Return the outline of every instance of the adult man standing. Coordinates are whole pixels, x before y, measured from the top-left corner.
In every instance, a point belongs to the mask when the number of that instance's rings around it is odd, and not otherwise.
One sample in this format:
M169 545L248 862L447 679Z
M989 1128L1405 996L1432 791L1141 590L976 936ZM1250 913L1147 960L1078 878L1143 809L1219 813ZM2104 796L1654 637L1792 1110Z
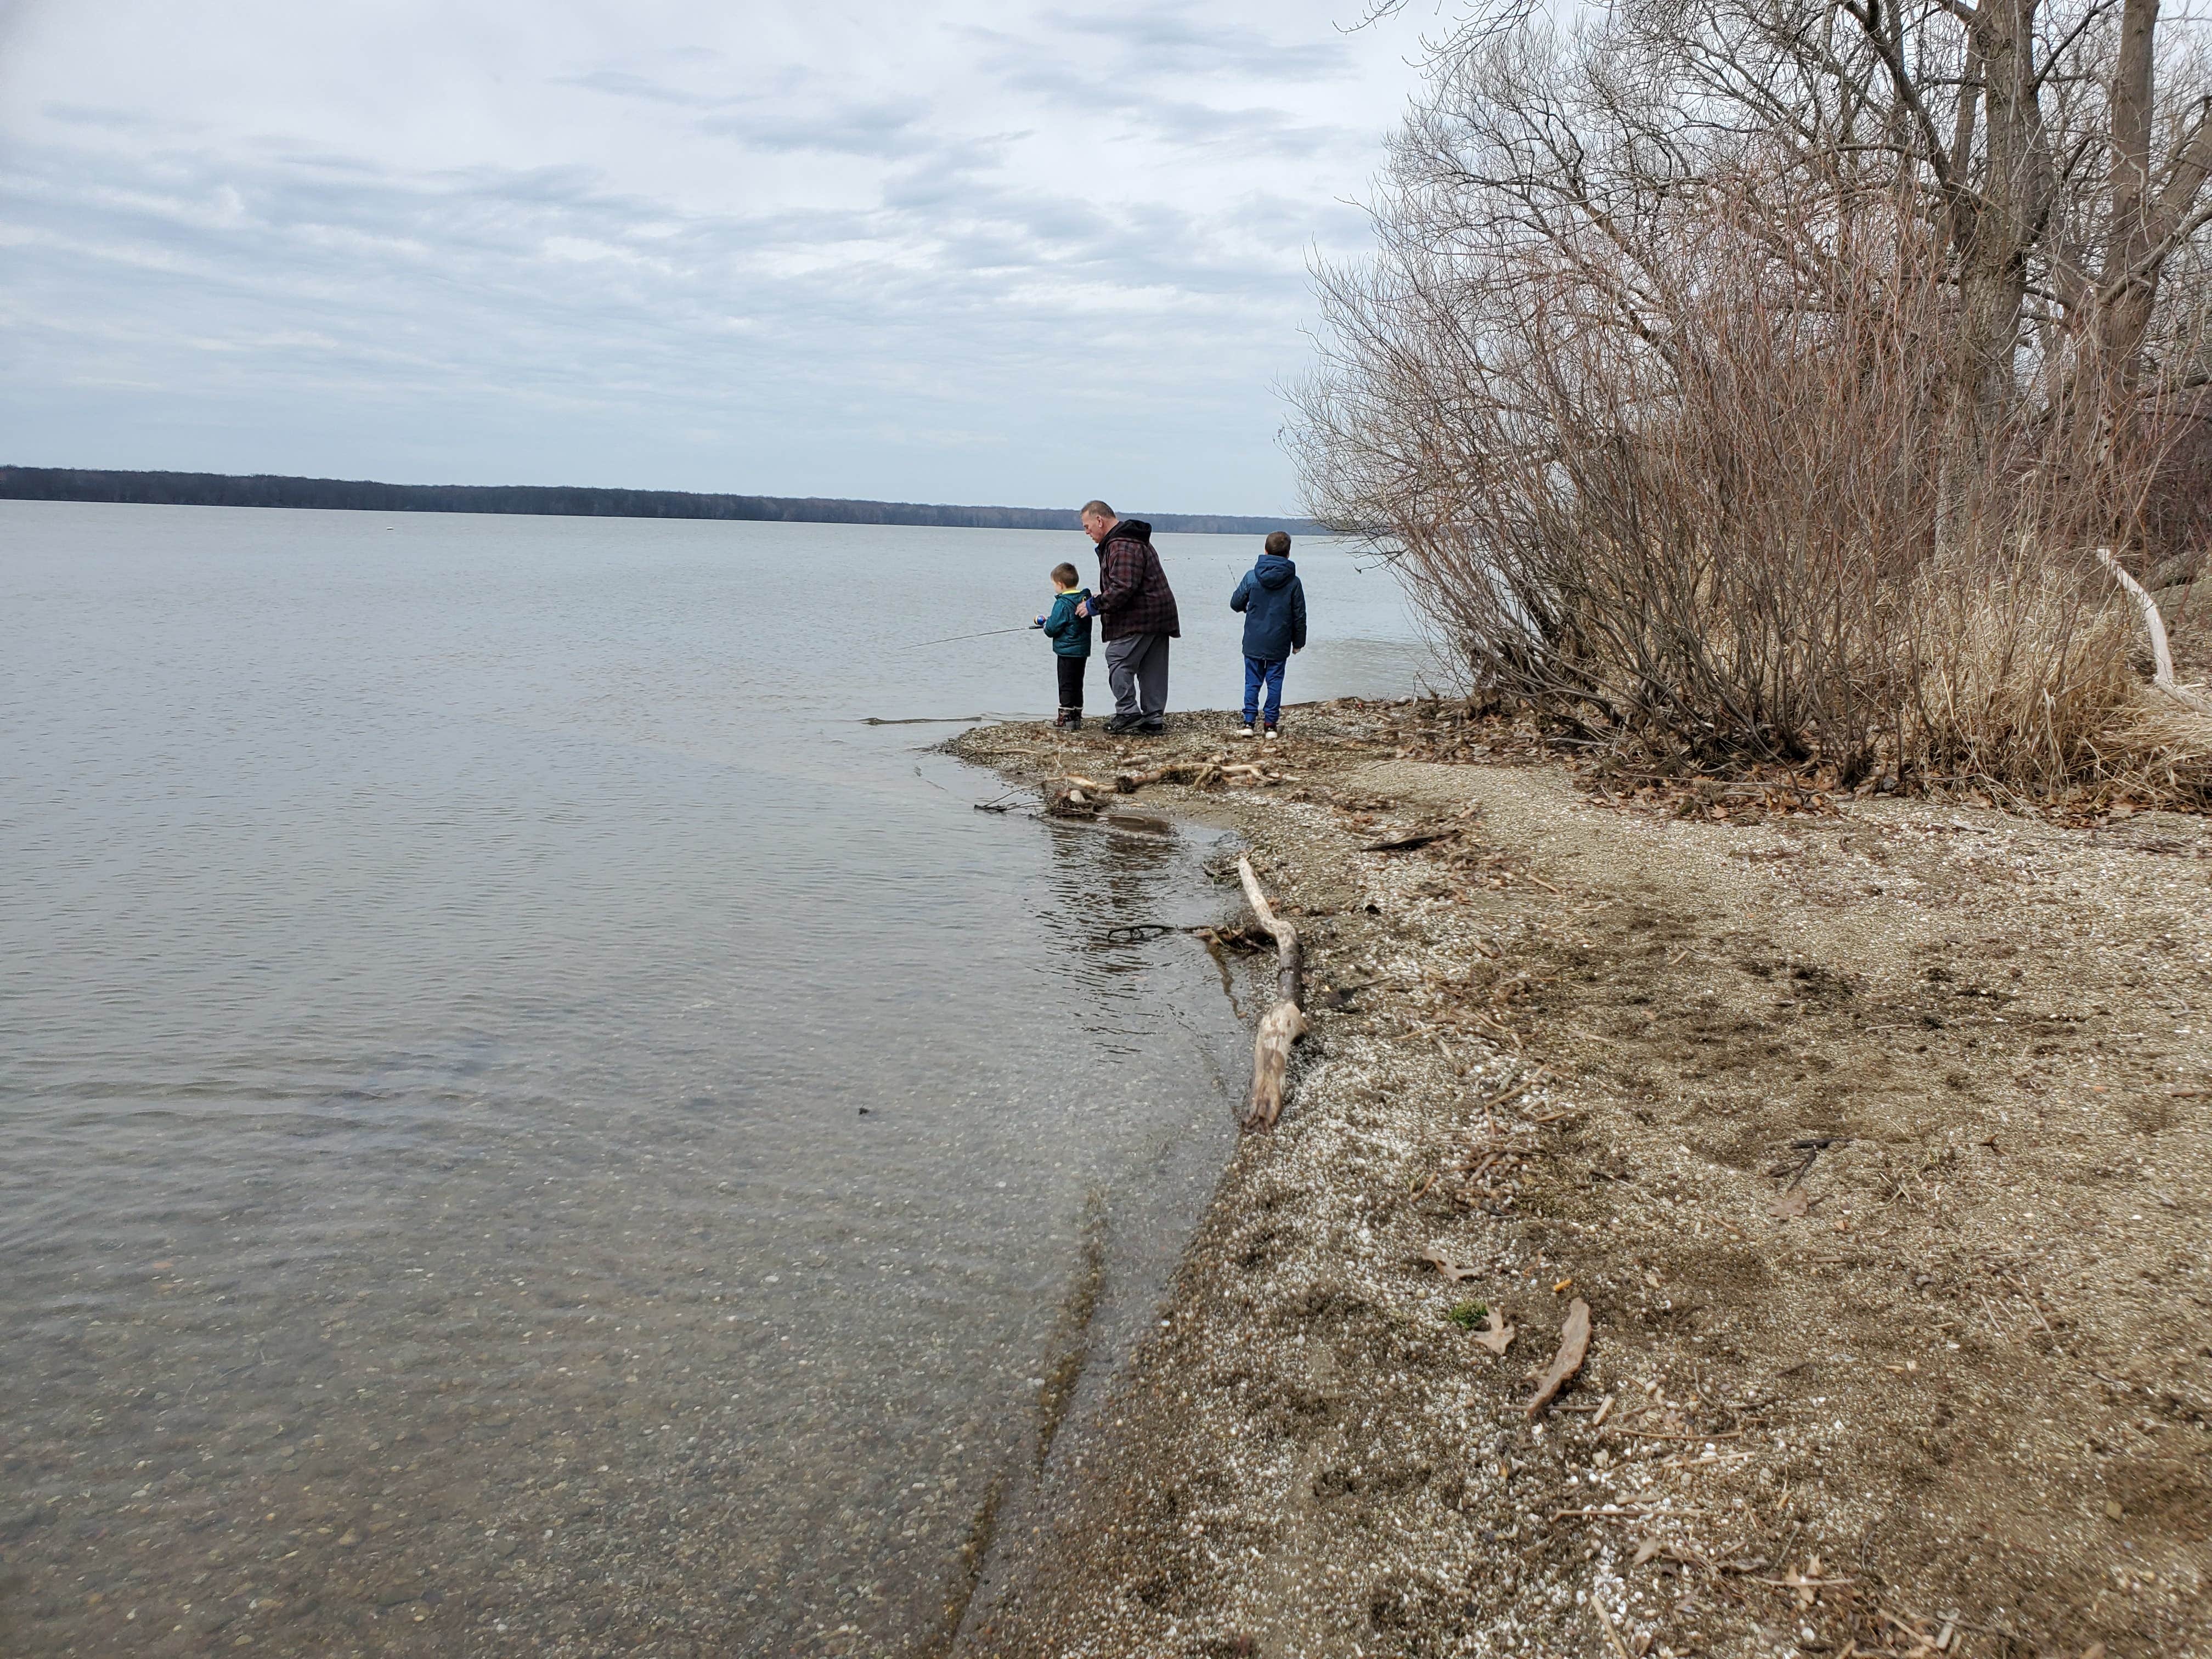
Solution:
M1100 575L1097 590L1078 613L1099 616L1109 684L1115 698L1116 713L1106 724L1107 732L1164 732L1169 672L1170 640L1181 634L1176 601L1151 540L1151 526L1141 520L1121 520L1104 501L1093 499L1080 510L1083 527L1099 551Z

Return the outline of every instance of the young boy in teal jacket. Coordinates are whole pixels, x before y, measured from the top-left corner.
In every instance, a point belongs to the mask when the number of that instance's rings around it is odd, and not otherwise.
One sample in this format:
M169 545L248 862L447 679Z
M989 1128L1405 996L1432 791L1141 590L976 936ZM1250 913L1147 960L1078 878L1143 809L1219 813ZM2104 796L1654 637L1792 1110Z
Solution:
M1052 641L1058 675L1058 709L1055 724L1057 729L1080 730L1085 672L1091 647L1091 619L1078 609L1090 597L1088 589L1079 586L1079 574L1071 563L1060 563L1050 573L1057 596L1049 613L1038 617L1034 623Z

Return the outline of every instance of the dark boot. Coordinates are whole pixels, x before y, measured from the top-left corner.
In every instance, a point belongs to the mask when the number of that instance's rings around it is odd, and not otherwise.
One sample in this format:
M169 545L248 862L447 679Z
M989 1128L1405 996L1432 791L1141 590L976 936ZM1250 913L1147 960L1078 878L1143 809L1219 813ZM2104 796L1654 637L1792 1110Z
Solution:
M1080 730L1082 722L1081 708L1061 706L1058 709L1054 726L1060 730Z

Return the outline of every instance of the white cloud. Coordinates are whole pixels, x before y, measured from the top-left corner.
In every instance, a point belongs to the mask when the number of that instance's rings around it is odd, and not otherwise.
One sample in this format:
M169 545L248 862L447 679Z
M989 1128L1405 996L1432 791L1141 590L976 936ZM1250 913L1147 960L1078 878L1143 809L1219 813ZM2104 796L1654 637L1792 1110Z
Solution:
M864 4L837 12L647 0L620 7L557 0L398 0L351 9L241 0L216 9L117 0L18 8L0 81L0 305L9 322L0 393L0 459L1036 503L1099 494L1194 510L1282 510L1293 503L1274 386L1303 363L1308 249L1358 246L1360 195L1409 84L1410 31L1340 33L1348 5L1235 0L1205 11Z

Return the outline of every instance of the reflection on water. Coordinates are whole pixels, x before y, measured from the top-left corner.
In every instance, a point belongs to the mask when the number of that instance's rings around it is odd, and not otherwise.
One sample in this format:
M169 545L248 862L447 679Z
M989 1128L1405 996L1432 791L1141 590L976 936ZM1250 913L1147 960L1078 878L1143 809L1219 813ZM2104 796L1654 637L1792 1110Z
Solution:
M1210 920L1203 833L1157 840L973 813L998 785L923 750L943 728L862 726L859 718L1040 707L1052 683L1034 640L980 641L917 662L901 645L1022 608L1072 538L842 527L426 518L0 504L0 848L12 878L0 891L0 1645L27 1652L525 1653L904 1653L941 1633L988 1492L1030 1452L1046 1360L1092 1213L1133 1237L1180 1204L1227 1141L1243 1040L1205 954L1184 934L1108 945L1115 924ZM1309 589L1340 587L1346 658L1405 650L1395 597L1308 557ZM1169 538L1180 590L1232 582L1245 547ZM1235 639L1224 611L1178 653L1178 702L1225 701L1188 671ZM1298 694L1393 687L1334 672L1317 647Z

